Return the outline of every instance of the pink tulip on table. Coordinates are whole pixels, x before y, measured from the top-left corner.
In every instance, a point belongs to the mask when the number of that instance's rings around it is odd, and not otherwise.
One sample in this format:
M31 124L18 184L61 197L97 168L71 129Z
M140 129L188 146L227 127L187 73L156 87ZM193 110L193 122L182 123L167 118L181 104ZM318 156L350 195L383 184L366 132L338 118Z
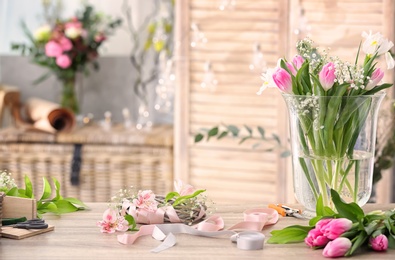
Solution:
M347 238L341 237L329 242L325 247L322 254L323 254L324 257L334 258L336 257L340 257L344 256L351 247L352 245L351 241Z
M305 243L309 246L313 248L318 247L324 247L330 240L325 236L323 234L319 229L315 228L311 230L310 230L306 238L305 239Z
M369 245L373 250L378 251L383 251L387 250L388 246L388 239L385 235L381 234L375 237L371 237L369 240Z
M353 222L348 219L344 218L341 218L337 219L332 219L325 227L321 229L321 232L327 237L332 240L336 239L337 238L345 232L351 229Z

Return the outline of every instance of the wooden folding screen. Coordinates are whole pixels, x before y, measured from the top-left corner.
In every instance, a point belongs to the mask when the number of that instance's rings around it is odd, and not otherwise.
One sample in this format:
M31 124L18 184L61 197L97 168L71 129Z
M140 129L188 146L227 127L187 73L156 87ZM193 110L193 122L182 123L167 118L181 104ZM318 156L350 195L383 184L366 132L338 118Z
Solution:
M192 137L201 129L208 128L222 123L238 125L241 129L244 124L252 127L263 126L269 137L271 133L278 134L287 144L287 116L283 101L277 90L272 89L259 96L255 94L261 84L260 74L249 70L254 44L259 43L268 67L274 67L279 57L291 57L295 52L295 44L298 37L294 32L299 28L301 7L311 29L311 36L318 45L331 48L331 53L347 59L354 57L363 31L379 31L393 40L394 20L394 0L346 0L342 1L330 0L251 0L223 1L201 0L178 0L176 4L176 41L177 85L175 119L175 177L180 178L200 188L206 188L211 199L217 202L258 202L263 203L288 201L293 199L290 160L281 158L279 151L265 152L267 146L264 142L261 147L253 150L251 142L241 145L232 138L195 144ZM216 90L211 91L200 86L205 74L205 64L210 61L218 83ZM206 44L197 42L195 48L190 45L197 27L207 40ZM235 2L235 7L220 11L219 4ZM392 75L387 78L392 79Z

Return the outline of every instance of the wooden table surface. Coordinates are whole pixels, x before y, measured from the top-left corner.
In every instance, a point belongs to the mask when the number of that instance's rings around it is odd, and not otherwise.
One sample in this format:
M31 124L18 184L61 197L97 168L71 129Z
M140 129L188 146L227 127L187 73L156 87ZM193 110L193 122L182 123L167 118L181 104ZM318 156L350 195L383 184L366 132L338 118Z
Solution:
M44 217L48 223L55 226L55 231L20 240L15 240L4 238L0 239L0 260L17 259L85 259L157 259L161 258L172 259L282 259L325 259L322 255L322 250L311 250L303 243L283 245L265 244L263 250L247 251L237 249L236 244L230 242L229 238L209 238L180 234L176 235L177 243L174 247L159 253L151 253L150 250L162 243L149 236L139 238L134 245L125 245L118 243L116 238L117 234L102 234L96 225L97 221L101 220L102 214L107 207L107 203L90 203L90 210L66 214L61 216L45 215ZM258 205L242 205L234 206L218 205L216 211L224 218L225 228L243 220L243 210L250 208L256 208ZM280 229L293 224L307 225L307 221L290 217L281 218L276 225L265 228L263 232L268 239L271 230ZM356 255L350 259L395 259L395 249L384 253L370 252ZM380 205L372 204L366 206L365 210L381 209L385 210L395 208L395 204Z

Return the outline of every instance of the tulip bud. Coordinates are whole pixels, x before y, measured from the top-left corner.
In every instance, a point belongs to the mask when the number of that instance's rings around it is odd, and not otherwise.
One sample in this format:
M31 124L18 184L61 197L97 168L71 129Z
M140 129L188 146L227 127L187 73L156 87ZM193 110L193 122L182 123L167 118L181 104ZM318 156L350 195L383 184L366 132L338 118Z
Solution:
M300 69L304 62L304 61L303 57L299 55L295 55L295 56L292 61L292 62L298 71Z
M334 219L325 226L324 230L321 230L325 236L332 240L338 238L340 235L349 230L352 228L352 221L348 219L344 218L340 218L338 219Z
M378 68L374 70L371 76L367 85L366 86L366 90L370 90L374 88L383 78L384 76L384 72L379 68Z
M291 76L285 69L281 68L277 68L273 74L272 76L275 84L280 90L281 91L285 93L292 93L292 81Z
M373 250L378 251L383 251L387 250L388 246L388 239L385 235L381 234L375 237L371 237L369 240L369 245Z
M320 73L319 74L319 80L324 90L327 91L333 86L336 78L335 73L335 68L333 63L331 62L330 62L323 66L323 67Z
M329 241L329 239L325 236L323 234L319 229L315 228L315 229L310 230L306 238L305 237L305 242L308 246L313 247L324 247Z
M322 254L323 254L324 257L331 257L331 258L344 256L349 249L350 249L352 245L351 241L348 238L340 237L328 243L325 247Z

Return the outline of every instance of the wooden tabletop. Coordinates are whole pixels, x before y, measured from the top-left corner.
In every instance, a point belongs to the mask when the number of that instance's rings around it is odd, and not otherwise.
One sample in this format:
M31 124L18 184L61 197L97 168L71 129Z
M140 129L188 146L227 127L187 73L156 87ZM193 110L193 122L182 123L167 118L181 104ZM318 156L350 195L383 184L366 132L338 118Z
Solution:
M150 236L140 237L134 245L124 245L117 242L116 234L102 234L96 225L97 221L101 220L102 214L107 207L107 203L90 203L90 210L67 214L60 216L48 215L44 216L48 223L55 226L55 231L20 240L15 240L4 238L0 238L0 259L4 260L13 259L107 259L156 259L160 258L173 259L282 259L325 259L322 255L322 250L311 250L303 243L283 245L265 244L263 250L249 251L240 250L227 238L209 238L180 234L176 235L177 243L174 247L159 253L153 253L149 251L161 244ZM256 208L258 205L242 205L234 206L218 205L216 212L224 218L225 228L243 220L242 212L249 208ZM270 231L274 229L280 229L293 224L307 225L307 221L288 217L280 219L276 225L264 229L263 233L266 235L266 240L270 235ZM350 259L395 259L395 249L384 253L370 252L356 255ZM385 210L394 208L395 204L377 205L372 205L365 206L365 210L381 209Z

